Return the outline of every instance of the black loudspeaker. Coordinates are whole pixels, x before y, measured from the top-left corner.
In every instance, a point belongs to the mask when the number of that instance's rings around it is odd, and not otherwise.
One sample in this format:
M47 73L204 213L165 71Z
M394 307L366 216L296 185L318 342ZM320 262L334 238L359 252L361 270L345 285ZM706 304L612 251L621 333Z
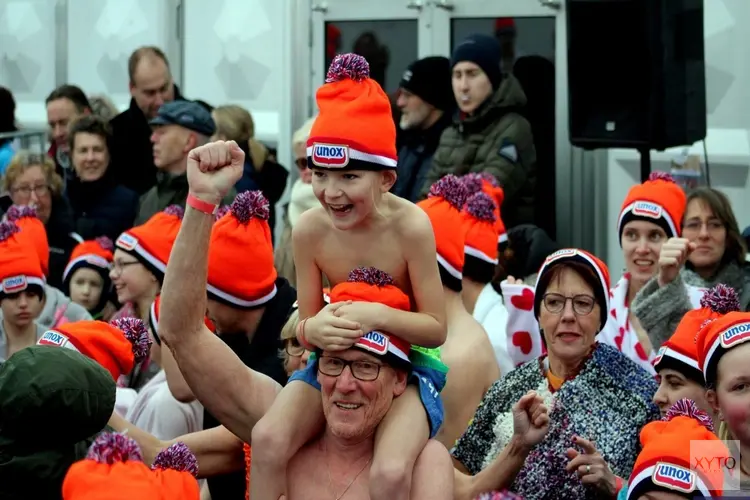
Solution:
M664 149L675 146L688 145L705 138L707 128L704 47L704 0L566 0L567 23L570 142L575 146L590 149L603 148Z

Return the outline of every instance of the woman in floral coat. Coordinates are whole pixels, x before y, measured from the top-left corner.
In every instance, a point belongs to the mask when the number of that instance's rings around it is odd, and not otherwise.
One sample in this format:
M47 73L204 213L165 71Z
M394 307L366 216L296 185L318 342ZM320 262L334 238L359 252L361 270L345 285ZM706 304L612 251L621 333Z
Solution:
M659 417L659 411L651 400L657 388L654 378L613 347L595 342L595 337L607 321L609 308L609 275L605 264L595 257L579 249L563 249L549 256L540 270L533 307L549 354L525 364L500 379L490 388L465 434L458 440L452 452L459 470L474 475L489 465L503 449L513 435L512 405L529 391L537 391L550 409L550 423L548 435L530 451L509 489L527 499L572 499L615 498L622 477L629 476L639 450L638 433L644 425Z

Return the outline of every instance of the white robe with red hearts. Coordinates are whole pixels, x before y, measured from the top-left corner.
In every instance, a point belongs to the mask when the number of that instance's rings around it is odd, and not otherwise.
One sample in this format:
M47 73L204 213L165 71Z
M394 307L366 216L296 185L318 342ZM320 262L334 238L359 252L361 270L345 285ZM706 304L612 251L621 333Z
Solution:
M507 337L506 341L509 356L517 366L540 356L544 350L537 320L533 312L534 289L527 285L510 285L505 280L501 284L502 293L508 314ZM610 308L607 322L597 337L598 341L615 347L648 372L655 375L652 362L656 354L654 350L646 352L629 320L629 309L627 300L629 281L629 275L627 272L609 292ZM700 307L700 300L707 289L690 286L686 286L691 303L695 309Z

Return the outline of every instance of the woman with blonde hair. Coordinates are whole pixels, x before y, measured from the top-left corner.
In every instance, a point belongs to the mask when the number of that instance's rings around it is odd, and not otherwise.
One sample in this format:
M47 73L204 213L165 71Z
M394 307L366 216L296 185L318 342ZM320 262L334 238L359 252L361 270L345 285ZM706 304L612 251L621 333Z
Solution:
M319 205L318 201L313 192L312 185L312 174L307 165L306 143L316 117L311 117L293 134L292 141L293 152L299 176L292 185L289 203L285 207L285 213L283 223L283 231L278 245L275 252L275 263L278 274L287 279L291 285L296 287L296 272L292 253L291 236L292 229L304 211Z
M275 154L264 145L255 139L255 128L253 119L249 111L239 105L225 105L214 108L211 114L216 125L216 131L211 140L234 140L246 154L244 170L242 177L235 186L237 193L254 190L261 190L269 202L270 208L269 224L273 233L275 222L275 206L285 191L288 171L276 162Z

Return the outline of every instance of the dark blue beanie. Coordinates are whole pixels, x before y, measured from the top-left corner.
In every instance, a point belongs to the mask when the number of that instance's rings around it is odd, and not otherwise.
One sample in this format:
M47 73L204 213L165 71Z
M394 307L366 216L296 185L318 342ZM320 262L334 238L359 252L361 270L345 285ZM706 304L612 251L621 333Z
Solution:
M502 81L501 62L501 48L499 43L494 37L481 34L473 34L462 41L454 50L451 59L451 68L455 67L457 63L465 61L471 62L479 66L488 77L492 85L493 89L497 89Z

